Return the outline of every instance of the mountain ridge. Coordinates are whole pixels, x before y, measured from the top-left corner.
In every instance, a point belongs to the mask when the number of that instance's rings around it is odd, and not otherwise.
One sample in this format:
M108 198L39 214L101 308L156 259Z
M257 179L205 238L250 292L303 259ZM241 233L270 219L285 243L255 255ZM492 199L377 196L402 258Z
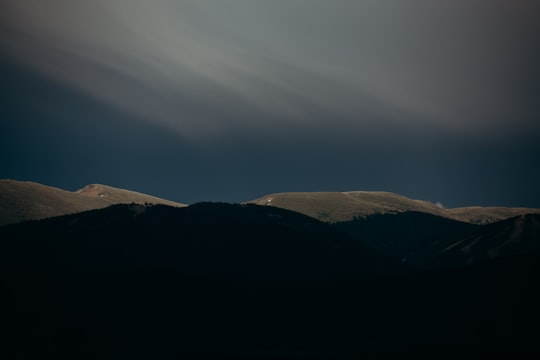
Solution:
M269 194L246 202L260 205L280 207L299 212L326 222L341 222L378 214L389 214L413 211L444 217L448 219L477 224L485 224L507 219L516 216L535 213L540 215L540 209L536 208L506 207L483 207L477 206L454 208L446 208L428 201L412 199L395 193L378 191L349 191L347 192L290 192Z
M103 208L114 204L125 203L143 203L161 204L182 207L187 205L145 194L100 184L91 184L73 192L50 186L30 181L23 181L8 179L0 179L0 225L15 223L27 220L34 220L63 215L89 210Z
M484 207L476 206L453 208L446 208L428 201L412 199L395 193L380 191L349 191L345 192L289 192L269 194L243 203L277 207L298 212L322 221L331 223L348 221L376 214L393 214L405 212L421 212L453 220L476 224L487 224L526 214L540 214L540 209L519 207ZM76 191L69 191L29 181L22 181L7 179L0 179L0 225L69 214L123 203L154 204L161 204L179 207L183 207L188 205L150 195L101 184L90 184Z

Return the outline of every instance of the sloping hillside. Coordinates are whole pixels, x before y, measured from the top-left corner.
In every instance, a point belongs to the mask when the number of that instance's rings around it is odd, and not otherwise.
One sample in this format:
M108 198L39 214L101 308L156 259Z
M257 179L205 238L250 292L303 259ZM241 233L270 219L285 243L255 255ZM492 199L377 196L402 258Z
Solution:
M469 265L511 256L540 252L540 215L536 214L523 215L489 224L479 225L454 220L419 212L404 212L393 214L380 214L372 215L345 222L335 223L336 227L369 248L403 263L412 269L429 269L445 267L456 267Z
M395 260L416 268L419 262L432 257L441 250L453 243L465 238L482 230L483 226L449 219L442 217L420 212L402 212L393 214L376 214L349 221L336 223L336 227L361 243L381 253L394 258Z
M368 215L394 213L406 211L417 211L442 216L446 215L444 210L429 202L418 200L413 200L397 194L386 192L353 191L355 192L302 192L280 193L267 195L248 202L260 205L274 206L299 212L318 219L329 222L334 222L352 220L357 217L362 217Z
M124 189L115 188L110 186L99 184L90 184L81 189L76 191L75 193L90 198L98 198L110 204L128 204L132 203L141 204L158 204L176 207L182 207L187 205L146 194Z
M79 359L220 358L268 358L467 359L538 357L539 294L537 290L540 271L539 252L498 259L474 266L414 273L368 272L374 263L384 263L385 259L342 235L332 226L303 215L278 208L207 203L178 208L162 206L122 205L49 219L0 227L0 270L3 290L0 329L5 335L0 357L6 359L29 358Z
M42 264L58 262L81 266L113 267L137 264L144 266L170 267L179 271L220 276L264 277L288 279L299 277L306 278L324 276L354 269L373 269L375 263L361 244L350 239L330 225L299 213L283 209L248 205L213 203L201 203L182 208L175 208L161 205L149 206L134 204L120 204L101 209L42 220L10 225L2 228L0 233L3 237L16 239L11 245L23 252L33 248L41 249L36 255ZM101 259L95 265L93 257ZM71 247L74 243L78 244L76 248ZM125 250L117 254L117 249Z
M89 185L78 191L72 192L48 186L33 182L12 180L0 180L0 225L15 223L26 220L39 219L79 212L93 209L97 209L120 203L143 203L163 204L174 206L184 206L186 205L131 191L98 184Z
M411 211L420 212L443 217L454 220L463 221L476 224L484 224L498 221L519 215L533 213L540 213L540 209L528 208L482 207L469 207L450 209L443 208L428 201L411 199L401 195L388 192L354 191L350 192L296 192L271 194L247 202L261 205L274 206L299 212L326 222L341 222L353 220L357 218L377 214L391 214Z
M453 242L449 243L441 250L437 256L433 256L430 260L433 264L443 265L450 264L454 266L465 265L491 260L499 258L531 253L540 252L540 215L536 214L530 214L520 216L490 224L484 226L474 233Z
M488 224L522 215L531 214L540 214L540 209L534 208L523 208L501 207L486 207L470 206L472 207L453 208L445 209L448 214L462 221L478 224Z

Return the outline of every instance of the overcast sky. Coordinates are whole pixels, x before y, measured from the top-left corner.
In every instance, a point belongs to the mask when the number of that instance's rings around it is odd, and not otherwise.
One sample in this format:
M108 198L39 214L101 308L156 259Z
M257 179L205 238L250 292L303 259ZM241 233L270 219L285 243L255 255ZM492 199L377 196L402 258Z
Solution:
M0 142L0 177L31 180L72 190L96 182L141 191L188 203L204 200L243 201L272 192L291 191L386 190L451 206L476 205L540 206L540 20L540 2L533 0L366 0L276 0L166 1L106 0L83 1L65 0L5 0L0 3Z

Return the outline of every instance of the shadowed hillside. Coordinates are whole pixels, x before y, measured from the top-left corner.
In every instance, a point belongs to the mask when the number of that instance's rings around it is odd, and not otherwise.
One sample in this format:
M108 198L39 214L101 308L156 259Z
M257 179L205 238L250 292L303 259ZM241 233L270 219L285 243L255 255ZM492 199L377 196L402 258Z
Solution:
M372 250L390 257L396 261L400 261L412 269L423 269L464 266L509 256L533 253L540 250L540 215L533 214L521 216L485 225L478 225L457 221L420 212L404 212L395 214L373 215L346 222L336 223L336 227Z
M442 217L420 212L402 212L393 214L376 214L345 222L335 223L336 227L361 243L381 253L414 267L421 260L431 257L451 244L469 236L483 230L483 226L452 220Z
M540 320L537 286L540 273L540 254L534 251L469 267L412 273L402 272L384 257L341 233L333 226L294 212L272 207L203 203L184 208L160 206L120 205L78 214L0 227L0 270L3 292L2 327L6 334L2 357L11 359L74 358L80 359L219 358L352 358L480 359L493 357L520 358L539 353L537 324ZM393 271L381 272L377 267L392 267ZM450 230L455 224L438 224Z
M477 231L459 240L448 243L437 255L430 258L429 261L434 264L443 265L450 264L454 266L461 266L479 262L484 262L493 259L504 257L540 252L540 215L531 214L516 217L484 226Z
M162 204L173 206L186 206L182 204L140 193L98 184L89 185L75 192L67 191L33 182L10 180L0 180L0 225L19 222L25 220L31 220L69 214L93 209L97 209L120 203L143 203Z
M97 211L92 211L17 225L9 225L3 228L1 233L3 237L16 240L3 242L5 246L14 246L13 250L25 252L29 249L40 249L36 260L45 265L49 261L83 266L112 267L130 265L169 267L179 271L203 275L289 278L294 277L313 278L362 269L371 269L376 265L363 246L340 233L334 227L301 214L282 209L247 205L200 203L188 207L176 208L166 206L116 205ZM95 258L100 258L99 262L94 263Z

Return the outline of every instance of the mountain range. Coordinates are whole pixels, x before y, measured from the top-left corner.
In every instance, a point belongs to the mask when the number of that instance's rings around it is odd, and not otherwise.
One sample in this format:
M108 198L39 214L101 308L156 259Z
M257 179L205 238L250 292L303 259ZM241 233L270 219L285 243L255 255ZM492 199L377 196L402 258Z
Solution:
M477 224L486 224L525 214L540 214L540 209L532 208L498 207L481 207L477 206L454 208L444 208L428 201L411 199L394 193L370 191L353 191L351 192L296 192L272 194L244 202L260 205L273 206L298 212L325 222L342 222L377 214L392 214L406 212L421 212L455 220ZM144 204L161 204L179 207L188 205L141 193L99 184L91 184L73 192L52 187L33 182L4 179L0 181L0 225L69 214L87 210L102 208L115 204L127 204L131 203Z
M2 181L2 221L11 223L0 227L0 278L3 294L1 359L56 358L102 359L257 358L386 358L449 359L520 358L540 356L538 341L540 316L537 286L540 276L540 216L537 209L475 209L468 218L454 219L451 209L389 193L299 193L272 195L242 204L201 202L187 206L142 194L100 185L90 185L74 193L31 183ZM493 216L505 217L497 222Z

